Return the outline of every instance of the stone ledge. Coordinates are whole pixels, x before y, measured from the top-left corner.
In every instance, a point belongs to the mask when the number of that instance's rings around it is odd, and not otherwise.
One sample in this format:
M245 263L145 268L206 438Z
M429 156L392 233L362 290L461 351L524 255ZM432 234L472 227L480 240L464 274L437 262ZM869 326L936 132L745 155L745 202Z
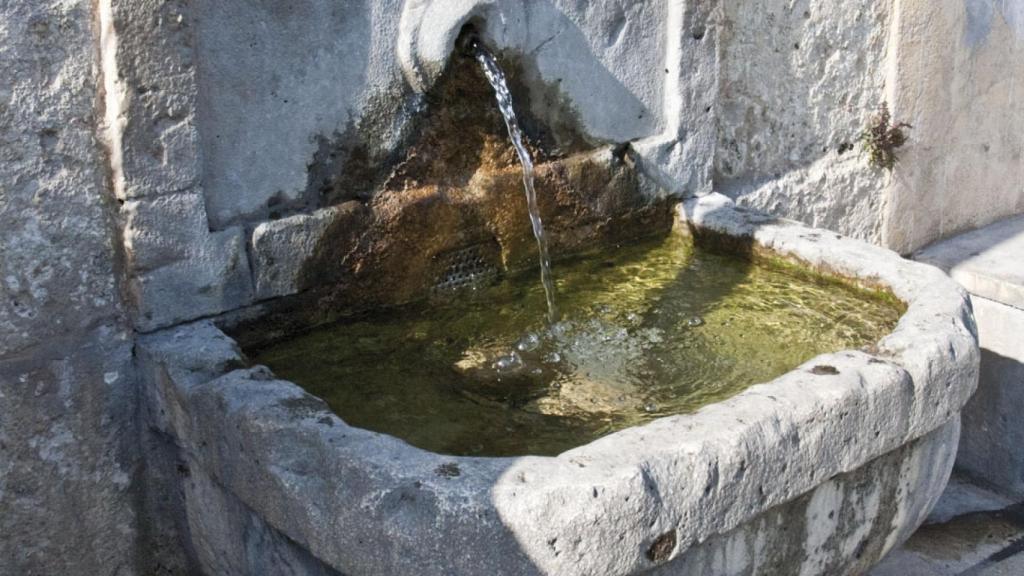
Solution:
M1024 265L1021 260L1024 250L1024 216L1018 216L932 244L913 255L914 259L937 266L946 271L972 294L1024 310Z
M971 479L954 473L933 512L919 531L912 536L905 545L889 554L868 576L1018 576L1024 573L1024 554L1016 550L1017 544L1024 536L1024 527L1020 512L1021 506L1012 499L975 484Z
M326 288L326 298L338 306L395 305L422 297L448 272L449 256L460 250L483 246L488 266L504 271L535 263L536 249L522 192L522 169L516 164L476 170L465 186L425 184L403 189L382 188L371 202L353 201L256 225L249 239L256 302ZM552 252L561 255L575 254L670 228L671 222L670 206L661 189L626 161L619 159L608 146L538 163L535 172L538 200Z
M259 224L252 233L249 247L253 265L256 299L260 300L296 294L301 288L300 284L303 265L315 255L318 246L329 228L341 219L346 219L343 225L350 221L349 227L357 230L362 212L361 203L353 201L340 206L328 207L309 214L302 214Z
M128 284L129 294L135 304L133 319L136 328L142 332L149 332L184 322L210 316L248 305L252 301L253 289L243 230L237 227L207 235L200 246L186 258L154 270L132 276Z
M982 349L980 377L977 391L962 411L963 431L957 463L959 469L1001 491L1018 499L1024 499L1024 431L1024 424L1019 415L1024 402L1024 343L1019 335L1024 332L1024 311L974 295L971 299L979 330L979 341Z

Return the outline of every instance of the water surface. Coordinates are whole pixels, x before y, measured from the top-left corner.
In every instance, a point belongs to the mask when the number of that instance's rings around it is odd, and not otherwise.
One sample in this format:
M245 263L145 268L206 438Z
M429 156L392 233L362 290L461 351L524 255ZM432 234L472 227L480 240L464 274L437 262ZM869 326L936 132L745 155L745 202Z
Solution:
M449 294L427 302L345 320L250 354L255 360L325 400L348 424L395 435L423 449L454 455L553 455L609 433L665 415L690 412L786 372L818 354L872 344L892 330L902 311L895 302L784 265L754 264L741 258L695 249L687 238L672 234L666 238L560 263L557 284L563 320L550 326L544 316L546 295L531 271L486 288Z

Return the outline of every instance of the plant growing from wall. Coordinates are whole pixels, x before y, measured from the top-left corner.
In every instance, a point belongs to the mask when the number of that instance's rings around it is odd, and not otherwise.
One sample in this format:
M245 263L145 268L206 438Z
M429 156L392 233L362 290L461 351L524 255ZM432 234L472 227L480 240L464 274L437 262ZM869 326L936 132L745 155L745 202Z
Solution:
M891 170L895 167L896 157L895 151L906 143L907 136L904 130L913 128L910 124L903 122L893 123L887 104L883 102L880 106L879 110L871 119L858 138L864 151L868 154L869 161L872 166Z

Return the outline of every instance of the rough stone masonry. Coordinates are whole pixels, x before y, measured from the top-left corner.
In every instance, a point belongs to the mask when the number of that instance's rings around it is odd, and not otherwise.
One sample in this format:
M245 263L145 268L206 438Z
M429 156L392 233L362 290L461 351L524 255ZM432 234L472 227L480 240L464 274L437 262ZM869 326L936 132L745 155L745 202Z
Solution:
M117 246L116 204L109 191L110 177L105 147L100 143L98 97L102 90L98 70L99 40L94 2L81 0L58 2L0 1L0 346L0 575L135 574L137 529L134 502L139 490L135 410L137 393L132 366L133 335L126 318L118 272L124 265Z

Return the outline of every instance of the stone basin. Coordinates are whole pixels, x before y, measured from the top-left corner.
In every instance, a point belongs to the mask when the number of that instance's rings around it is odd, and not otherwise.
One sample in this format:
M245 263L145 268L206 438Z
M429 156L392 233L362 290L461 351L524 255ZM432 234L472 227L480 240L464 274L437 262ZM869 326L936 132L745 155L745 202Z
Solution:
M671 416L614 433L554 457L481 458L444 456L415 448L393 437L348 426L319 400L260 366L247 367L238 345L210 320L147 335L138 347L151 421L174 448L151 466L173 468L182 482L166 496L180 506L189 543L204 570L219 574L473 575L782 574L860 574L908 537L926 516L947 482L959 442L959 412L975 388L979 357L974 321L966 294L937 268L904 260L892 252L828 232L742 210L721 195L713 194L680 202L675 214L698 239L713 234L870 287L887 289L908 306L894 331L872 347L822 355L782 376L691 414Z

